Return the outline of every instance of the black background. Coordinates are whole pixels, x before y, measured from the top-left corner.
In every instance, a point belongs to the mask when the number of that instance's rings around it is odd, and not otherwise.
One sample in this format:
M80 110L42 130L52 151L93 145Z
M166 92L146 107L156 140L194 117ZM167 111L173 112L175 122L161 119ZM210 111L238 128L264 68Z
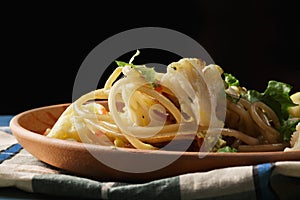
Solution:
M214 0L210 1L136 1L132 3L119 1L97 1L97 3L79 1L62 4L21 2L8 5L2 5L1 20L1 76L0 80L1 88L0 114L16 114L29 109L48 105L68 102L72 102L72 91L75 78L80 66L89 52L104 40L120 32L134 28L151 26L168 28L179 31L198 41L212 57L216 64L220 65L226 72L231 73L238 77L242 85L250 89L264 90L268 80L273 79L288 83L293 86L293 91L300 91L299 42L299 15L295 1L272 0L256 1L246 1L230 0L222 1ZM161 56L162 61L166 61L166 57Z

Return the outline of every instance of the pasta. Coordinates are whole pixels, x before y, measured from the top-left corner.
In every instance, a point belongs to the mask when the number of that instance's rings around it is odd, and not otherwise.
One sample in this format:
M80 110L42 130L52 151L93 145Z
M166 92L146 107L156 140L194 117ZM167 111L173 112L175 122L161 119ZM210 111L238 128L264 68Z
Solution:
M185 150L181 144L187 145L187 151L235 152L248 151L282 151L286 148L289 150L293 149L291 144L298 144L298 135L292 136L299 119L294 117L287 135L282 134L284 122L291 122L290 115L283 121L272 108L259 98L254 101L250 100L248 90L231 81L237 81L233 76L226 74L220 66L214 64L206 65L205 61L195 58L183 58L168 65L166 73L160 73L145 65L133 65L134 58L141 52L137 52L128 63L117 61L118 66L108 78L104 87L83 95L71 104L62 114L53 127L49 127L44 133L48 137L63 139L86 143L127 148L133 148L147 150L153 150L164 149L168 144L173 143L172 147L165 150ZM298 105L291 102L287 108Z

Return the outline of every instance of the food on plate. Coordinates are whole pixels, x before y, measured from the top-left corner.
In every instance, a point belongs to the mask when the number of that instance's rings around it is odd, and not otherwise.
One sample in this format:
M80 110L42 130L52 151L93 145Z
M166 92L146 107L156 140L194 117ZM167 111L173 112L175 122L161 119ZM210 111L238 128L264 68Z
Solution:
M292 87L288 84L272 80L268 81L268 86L264 92L259 92L255 90L249 90L241 85L238 79L230 73L225 73L220 66L213 64L206 65L206 61L196 58L183 58L178 61L169 64L165 73L156 71L153 67L133 64L134 58L141 53L138 49L136 53L128 62L116 61L118 66L108 78L104 87L83 95L68 106L54 125L45 130L45 135L49 137L86 143L118 147L152 150L162 149L169 150L184 150L185 146L188 151L231 152L279 151L299 149L299 101L291 99L290 92ZM295 99L299 99L299 95L295 95Z

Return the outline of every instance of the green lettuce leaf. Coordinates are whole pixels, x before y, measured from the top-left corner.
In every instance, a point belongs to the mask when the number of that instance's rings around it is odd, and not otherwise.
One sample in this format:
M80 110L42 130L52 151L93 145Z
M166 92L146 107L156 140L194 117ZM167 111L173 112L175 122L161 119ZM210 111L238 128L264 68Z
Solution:
M225 83L229 86L238 86L240 85L239 81L236 77L231 74L227 73L223 73L224 77L224 79Z
M223 147L217 150L217 152L221 152L225 153L232 152L237 152L237 149L229 146L224 146L226 147Z

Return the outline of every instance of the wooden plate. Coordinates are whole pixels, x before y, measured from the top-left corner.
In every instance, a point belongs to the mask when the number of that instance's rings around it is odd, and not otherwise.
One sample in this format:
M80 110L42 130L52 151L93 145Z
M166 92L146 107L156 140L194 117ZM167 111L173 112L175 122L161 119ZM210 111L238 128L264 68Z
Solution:
M124 148L114 148L105 146L85 144L76 142L46 137L42 135L46 128L50 127L54 124L61 114L70 103L42 107L26 111L14 116L10 122L10 127L14 135L20 144L30 153L38 159L53 166L70 172L77 175L103 181L112 181L143 182L193 172L201 172L219 168L235 166L253 165L267 162L300 160L300 151L278 152L233 153L206 153L202 155L198 152L186 152L153 150L140 150Z

